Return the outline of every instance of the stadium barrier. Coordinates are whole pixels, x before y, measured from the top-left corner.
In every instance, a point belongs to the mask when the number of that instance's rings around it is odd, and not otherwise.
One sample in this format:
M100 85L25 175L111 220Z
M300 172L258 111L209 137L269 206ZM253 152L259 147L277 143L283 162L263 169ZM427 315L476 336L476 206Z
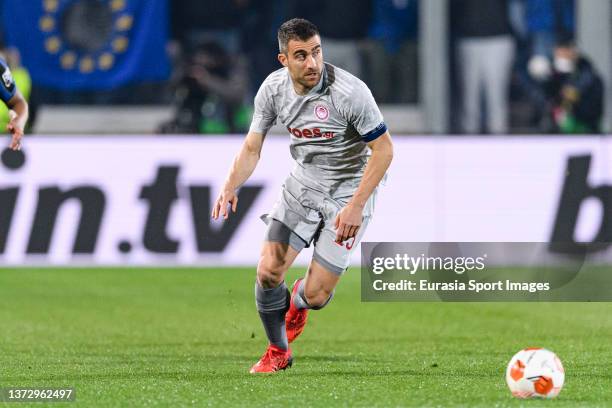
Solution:
M238 137L169 137L139 136L117 137L36 136L27 139L22 156L3 151L0 166L0 265L255 265L265 227L259 216L269 210L276 199L284 179L293 165L286 137L269 137L265 143L260 164L252 177L240 191L239 211L226 222L211 222L211 207L233 158L243 140ZM612 138L602 137L426 137L395 137L395 156L386 185L381 187L374 217L365 236L364 241L463 242L467 241L490 242L601 242L596 255L607 262L612 262L612 155ZM298 258L299 265L309 261L309 250ZM359 251L355 251L353 261L359 264Z
M157 132L161 124L171 120L176 114L175 107L167 105L141 106L115 106L43 105L38 109L33 131L34 134L76 135L89 133L111 135L117 134L128 135L151 134ZM380 108L388 127L396 133L418 134L424 132L426 127L423 111L417 105L401 104L382 104ZM270 128L269 134L286 135L286 128L279 123Z

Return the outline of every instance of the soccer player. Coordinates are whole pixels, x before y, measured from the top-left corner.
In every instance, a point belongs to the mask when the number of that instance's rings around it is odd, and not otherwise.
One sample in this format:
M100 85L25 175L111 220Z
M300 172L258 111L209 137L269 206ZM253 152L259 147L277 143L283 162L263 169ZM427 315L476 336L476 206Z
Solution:
M3 58L0 58L0 74L1 78L0 93L0 97L9 109L9 122L6 129L11 133L12 137L9 148L13 150L21 150L21 141L26 123L28 118L28 105L25 99L16 87L14 80L8 65Z
M289 345L303 331L309 309L318 310L327 305L341 276L349 265L351 252L356 248L373 213L376 190L392 160L393 150L391 139L381 114L367 86L348 72L323 62L323 53L318 28L304 19L293 19L283 23L278 32L279 50L278 59L283 67L268 76L257 93L252 124L241 149L234 160L226 180L212 210L212 219L228 218L231 211L236 212L238 201L236 191L250 176L257 165L265 135L277 120L287 127L291 137L290 150L296 164L284 183L279 199L269 214L263 217L268 225L257 270L255 289L256 305L270 344L262 357L251 369L251 373L275 372L291 366L292 356ZM313 257L304 279L297 279L290 294L284 281L285 275L300 251L312 244L314 248Z

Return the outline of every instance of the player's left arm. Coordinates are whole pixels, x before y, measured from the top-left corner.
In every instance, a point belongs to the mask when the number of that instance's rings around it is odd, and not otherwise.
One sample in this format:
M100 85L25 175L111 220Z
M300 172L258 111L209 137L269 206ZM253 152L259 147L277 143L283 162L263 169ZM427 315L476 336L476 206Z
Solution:
M21 140L23 136L25 127L28 119L29 113L28 103L20 92L16 90L14 95L5 103L9 109L9 122L7 125L7 130L11 133L12 137L9 147L13 150L20 150L21 146Z
M355 193L352 198L344 208L340 211L335 220L336 231L336 242L341 243L351 238L356 236L362 223L363 211L369 198L384 176L391 163L393 156L393 145L389 132L387 131L372 141L368 142L368 146L372 152L367 164L361 181Z

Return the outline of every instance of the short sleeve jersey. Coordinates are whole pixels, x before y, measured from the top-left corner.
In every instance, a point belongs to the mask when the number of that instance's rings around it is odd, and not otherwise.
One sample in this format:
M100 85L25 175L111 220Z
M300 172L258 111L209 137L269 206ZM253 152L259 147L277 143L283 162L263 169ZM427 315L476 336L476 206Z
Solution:
M6 62L0 59L0 74L1 78L0 91L0 98L4 103L8 103L9 100L15 95L16 91L16 85L10 70Z
M369 89L361 80L344 70L326 63L319 83L307 95L298 95L295 91L288 71L285 67L270 74L262 84L255 98L254 114L250 130L264 134L278 121L287 128L291 138L290 150L296 163L291 175L307 186L335 197L345 197L352 196L360 181L368 158L367 143L384 134L387 129L380 111Z

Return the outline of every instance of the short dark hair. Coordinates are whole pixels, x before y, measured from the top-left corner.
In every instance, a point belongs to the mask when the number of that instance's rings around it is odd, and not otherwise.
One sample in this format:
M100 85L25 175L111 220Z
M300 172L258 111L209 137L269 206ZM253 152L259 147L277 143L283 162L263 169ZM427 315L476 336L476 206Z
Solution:
M299 18L294 18L282 24L278 31L278 37L279 49L281 53L287 53L288 44L290 40L296 40L305 41L316 35L319 35L319 30L314 24L307 20Z

